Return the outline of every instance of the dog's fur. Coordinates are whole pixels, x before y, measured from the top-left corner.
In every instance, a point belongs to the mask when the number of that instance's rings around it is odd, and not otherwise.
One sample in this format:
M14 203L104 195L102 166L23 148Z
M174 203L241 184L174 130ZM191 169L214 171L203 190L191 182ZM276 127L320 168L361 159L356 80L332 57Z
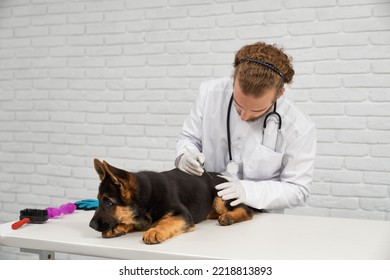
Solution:
M99 205L90 223L90 227L102 233L102 237L107 238L116 237L134 231L144 231L143 240L146 244L155 244L182 233L194 230L194 225L208 218L217 219L220 225L227 225L251 219L253 215L252 210L243 203L235 207L230 206L230 201L223 201L216 193L215 186L226 181L224 178L219 177L217 173L210 172L212 179L206 173L199 177L190 175L177 169L159 173L148 171L132 173L110 166L107 162L94 159L94 165L101 181L98 194Z

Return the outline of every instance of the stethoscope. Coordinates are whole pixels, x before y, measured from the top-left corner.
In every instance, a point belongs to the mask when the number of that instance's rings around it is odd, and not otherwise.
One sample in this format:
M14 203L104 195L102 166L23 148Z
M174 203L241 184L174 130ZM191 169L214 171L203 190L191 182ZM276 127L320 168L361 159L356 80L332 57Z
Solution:
M228 144L229 158L229 162L227 165L226 170L231 176L235 176L238 173L239 167L237 163L233 161L232 154L231 142L230 121L231 108L233 103L233 93L232 95L229 102L227 113L227 136ZM268 120L270 116L275 115L277 119L278 126L278 130L280 130L282 126L282 119L280 115L276 110L277 106L277 102L275 100L273 107L273 111L270 112L265 116L263 124L263 129L265 129L267 125Z

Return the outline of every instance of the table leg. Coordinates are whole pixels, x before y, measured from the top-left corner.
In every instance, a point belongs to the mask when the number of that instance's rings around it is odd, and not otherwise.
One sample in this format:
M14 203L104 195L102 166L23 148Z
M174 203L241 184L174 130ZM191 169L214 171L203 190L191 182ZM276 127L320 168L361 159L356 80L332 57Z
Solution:
M27 253L38 254L40 260L55 260L55 252L51 251L41 250L31 249L21 248L20 251L23 252Z

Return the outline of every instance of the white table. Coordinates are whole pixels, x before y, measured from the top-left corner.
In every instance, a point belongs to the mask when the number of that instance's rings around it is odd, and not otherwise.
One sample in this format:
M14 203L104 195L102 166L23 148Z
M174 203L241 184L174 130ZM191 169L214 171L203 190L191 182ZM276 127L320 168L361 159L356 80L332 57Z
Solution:
M142 242L142 232L131 233L114 239L103 239L99 233L91 229L88 225L93 213L89 211L76 211L75 213L50 220L44 224L28 224L17 230L11 230L11 223L0 224L0 242L1 246L18 247L24 251L40 253L40 258L53 258L55 252L120 259L251 259L266 259L270 260L291 259L309 260L314 259L328 260L343 259L355 260L360 259L390 259L390 221L380 221L286 215L272 214L256 214L253 220L224 227L218 225L217 220L208 220L196 225L195 231L177 236L160 244L152 245L147 245Z

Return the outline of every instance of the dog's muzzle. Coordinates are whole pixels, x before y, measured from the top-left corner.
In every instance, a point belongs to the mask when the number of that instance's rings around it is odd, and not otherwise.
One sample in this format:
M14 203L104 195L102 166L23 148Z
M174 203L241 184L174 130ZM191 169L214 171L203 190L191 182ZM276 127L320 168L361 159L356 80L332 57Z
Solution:
M105 220L102 218L93 217L90 222L89 225L91 228L99 232L104 232L115 227L118 223L116 221L112 220L111 221Z
M101 231L99 229L99 225L97 221L95 220L97 219L91 219L90 224L89 222L89 227L90 227L95 230L97 231Z

